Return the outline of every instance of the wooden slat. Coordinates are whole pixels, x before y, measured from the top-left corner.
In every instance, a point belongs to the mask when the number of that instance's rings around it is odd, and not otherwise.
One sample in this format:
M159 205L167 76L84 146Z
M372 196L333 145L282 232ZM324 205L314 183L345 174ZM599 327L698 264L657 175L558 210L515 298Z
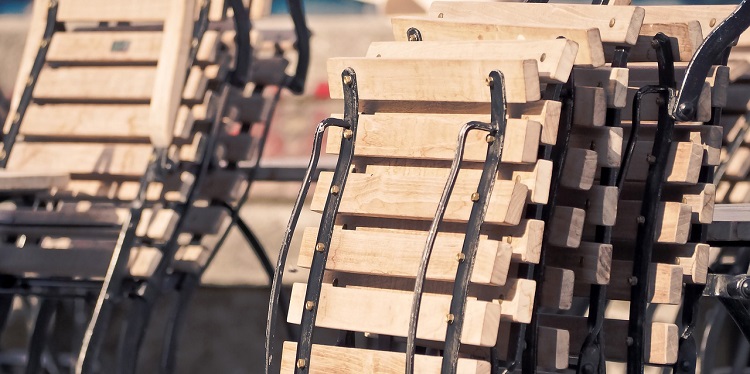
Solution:
M63 63L91 63L95 64L108 63L118 63L122 64L133 63L147 63L155 65L158 60L162 45L162 32L144 32L83 31L79 32L64 32L54 33L46 58L48 62Z
M713 221L714 210L716 194L716 188L714 184L710 183L701 183L694 185L665 185L662 191L662 201L668 201L679 202L690 205L692 209L692 214L691 223L709 224ZM623 190L621 197L627 200L643 200L643 183L626 183Z
M118 101L147 103L151 98L156 71L153 67L66 67L56 68L44 67L41 72L34 90L34 98L38 100L75 100L98 101Z
M667 243L686 244L689 235L692 210L690 205L673 202L661 202L657 214L655 241L661 243ZM631 239L635 238L638 224L637 219L640 215L641 201L635 201L621 200L618 206L617 222L614 227L612 236L616 238Z
M481 2L434 2L431 7L429 13L432 17L450 20L466 20L479 21L504 25L518 25L544 27L574 28L583 25L600 29L603 41L613 43L635 44L645 13L642 8L635 7L621 8L599 7L593 9L584 5L562 4L517 4L502 2L493 3Z
M5 245L0 248L0 271L4 274L22 275L26 273L34 273L49 277L100 277L105 274L112 255L111 248L89 249L47 249L31 246L21 248Z
M465 123L472 121L489 122L490 118L486 115L424 114L378 113L373 115L360 115L356 140L355 155L371 157L446 160L453 160L457 145L458 132ZM510 119L507 124L501 161L505 163L536 163L542 125L537 122L518 119ZM487 132L482 131L473 131L468 134L463 160L483 162L486 158L488 145L486 141ZM337 154L340 149L342 129L330 129L326 149L328 153Z
M518 118L530 120L538 122L542 124L542 132L540 138L541 143L547 145L553 145L556 141L560 117L560 113L562 105L560 101L545 100L522 104L508 105L508 111L510 118Z
M681 265L674 265L659 263L652 263L650 267L650 281L648 293L648 302L652 303L677 305L681 303L683 280L683 273ZM632 286L628 281L632 274L633 265L632 261L612 260L611 275L607 296L608 298L618 300L630 300Z
M703 150L701 146L691 142L674 142L671 146L669 157L666 168L666 181L672 183L682 183L693 184L697 183L702 164ZM639 141L635 147L632 158L632 163L628 171L627 180L645 180L648 173L648 169L647 156L650 155L653 147L653 142L649 141Z
M593 184L597 168L597 163L598 157L597 152L588 149L576 148L572 147L568 149L563 168L563 173L559 183L565 187L578 190L587 190L591 188Z
M551 219L551 224L549 239L550 244L563 247L572 248L577 248L581 241L586 212L582 209L564 206L557 206Z
M613 186L608 186L594 185L587 191L579 191L562 189L557 199L557 203L561 205L578 207L584 209L586 213L585 224L608 226L613 226L616 220L618 199L619 195L617 187Z
M611 108L622 108L626 106L627 90L629 83L629 69L625 68L614 68L606 66L597 68L582 68L578 67L574 69L574 81L577 86L598 87L604 88L607 100L607 106Z
M579 246L574 251L567 248L551 248L547 254L546 261L548 265L572 270L575 275L575 281L579 284L594 284L605 285L610 282L610 271L612 263L612 256L613 246L609 244L605 244L588 242L581 242Z
M490 102L490 90L485 81L493 70L501 70L505 77L506 100L511 103L523 103L540 99L540 90L539 75L535 60L436 60L430 65L417 60L398 59L337 58L328 60L328 76L331 98L338 99L344 98L341 80L341 72L348 67L353 68L357 75L359 100L403 100L465 102Z
M60 174L48 173L32 173L21 171L16 172L10 171L0 172L0 191L29 190L45 190L53 188L63 188L70 180L69 175L64 173Z
M705 284L708 270L709 260L709 252L710 246L706 244L688 243L683 245L667 244L656 244L654 248L652 260L655 262L674 265L682 266L683 282L690 283ZM632 259L635 249L632 241L623 241L615 243L616 251L616 259Z
M313 344L309 366L305 369L312 374L321 374L338 373L345 374L368 373L398 374L403 373L406 363L406 357L404 353L354 348L348 348ZM472 373L481 374L489 374L491 366L489 362L460 358L458 359L457 373L466 374ZM442 358L438 356L415 355L415 372L437 372L441 369ZM296 342L284 342L281 365L281 373L293 373L296 368Z
M316 326L327 328L400 336L406 336L409 323L409 314L403 312L410 309L412 293L377 289L338 287L323 283L321 294L317 307ZM466 305L464 327L461 336L462 344L488 347L495 345L500 320L501 306L495 303L469 299ZM422 300L422 306L419 317L420 322L417 331L417 338L435 341L444 341L447 323L445 318L449 311L451 297L447 295L425 294ZM306 285L297 283L293 285L287 322L300 324L305 300Z
M339 209L339 214L388 218L396 218L430 220L434 217L435 210L440 199L445 182L445 178L423 177L419 178L397 177L386 175L370 175L354 173L349 175ZM485 223L505 225L514 225L519 224L525 203L528 189L524 184L508 181L496 181ZM476 183L463 183L458 182L454 188L452 197L448 204L444 220L458 222L467 220L473 203L470 198L472 193L476 192ZM311 206L312 211L322 211L331 183L332 173L325 172L320 174Z
M152 147L148 145L128 144L63 143L17 143L11 153L8 165L8 170L22 171L36 173L104 174L111 175L121 175L138 177L144 174L152 152Z
M163 21L174 9L169 6L173 4L170 0L111 0L104 2L97 0L61 0L59 6L57 17L57 21L68 22L76 21L82 22L117 21L146 22L156 22Z
M704 38L720 23L732 13L736 9L736 5L710 5L696 5L642 6L646 11L644 23L654 23L658 22L673 23L681 23L696 20L700 23Z
M378 275L414 278L424 249L426 234L422 232L410 234L368 230L344 230L338 227L334 231L328 254L326 270ZM512 249L506 242L481 239L471 277L473 283L493 285L501 285L505 283L510 263ZM459 235L449 235L444 233L439 235L434 247L427 272L427 279L434 280L451 281L455 279L458 263L457 256L461 251L464 239ZM309 269L315 252L317 232L316 228L306 228L303 235L298 262L298 266ZM391 243L398 251L383 250L382 242Z
M568 310L572 307L575 279L575 275L573 271L569 269L565 269L551 266L545 266L545 273L540 296L540 306L543 307L564 310Z
M710 120L711 116L711 105L712 103L711 88L709 84L704 84L703 88L700 95L696 117L695 121L702 122L706 122ZM658 107L656 104L656 95L646 95L641 102L640 110L641 116L641 121L658 121ZM638 89L633 87L628 88L627 104L622 113L622 121L632 121L632 108L633 100ZM731 97L731 91L728 95Z
M591 149L597 153L599 167L619 167L622 159L623 139L623 129L618 127L597 127L595 128L574 128L571 134L569 142L570 146L583 149Z
M164 33L163 46L156 69L156 75L151 96L149 123L151 130L151 142L156 147L166 148L172 141L175 121L185 83L184 74L188 67L188 56L191 46L193 22L196 0L170 0L170 11L164 25Z
M656 52L651 46L651 42L656 34L661 32L670 37L672 43L673 55L676 61L680 61L684 62L689 61L703 40L700 24L697 20L681 23L658 23L643 24L636 45L631 49L629 58L632 62L645 61L656 62ZM610 61L614 51L614 45L605 46L605 53Z
M416 28L420 31L424 41L475 40L547 40L554 39L560 36L578 43L579 49L575 62L576 65L598 67L604 64L604 55L599 30L594 28L581 28L582 26L571 28L549 27L533 27L513 25L500 25L492 23L461 21L449 21L435 18L417 17L394 17L392 22L395 40L400 41L408 41L407 30L412 27Z
M727 102L727 90L730 80L730 68L726 66L712 66L709 71L706 81L711 87L711 92L712 106L724 107ZM628 64L629 78L629 83L630 87L640 87L653 84L658 84L658 68L656 64L652 63L633 62ZM679 82L683 81L687 67L688 62L675 62L675 80Z
M607 96L604 88L598 87L593 87L575 86L575 96L573 124L577 126L603 126L606 120L607 102Z
M679 333L677 325L672 324L653 322L646 322L645 341L644 340L645 359L647 363L658 364L673 364L677 359ZM621 320L605 319L603 328L605 339L605 357L613 360L624 361L627 357L627 346L626 342L628 321ZM581 347L588 334L586 317L570 316L563 316L542 314L539 321L542 326L564 329L570 331L570 347Z
M533 59L537 61L541 81L545 83L563 83L568 81L579 46L573 41L561 39L543 41L439 41L414 43L410 42L375 42L370 45L366 57L373 58L400 58L425 60L440 59L460 59L475 60L479 59L522 60Z

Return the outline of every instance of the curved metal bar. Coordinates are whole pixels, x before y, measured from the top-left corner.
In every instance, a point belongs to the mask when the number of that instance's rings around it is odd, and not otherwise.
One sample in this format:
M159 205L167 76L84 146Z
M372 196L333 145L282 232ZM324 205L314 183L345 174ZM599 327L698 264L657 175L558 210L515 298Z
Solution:
M58 304L58 300L48 299L43 299L37 316L37 320L32 335L28 350L28 358L25 373L30 374L36 374L42 371L42 360L46 345L49 333L49 329L52 323Z
M57 24L56 20L58 8L58 0L49 0L46 25L37 55L34 61L25 87L21 95L18 106L15 111L11 125L7 134L2 134L3 148L0 152L0 168L5 168L16 139L27 108L32 99L32 95L40 73L44 65L48 49Z
M186 274L180 285L180 289L177 296L178 300L173 308L173 312L167 324L167 329L165 333L166 338L160 364L161 373L170 374L175 372L176 366L177 348L179 344L179 340L187 315L188 306L196 289L200 283L200 276L193 274Z
M304 8L302 0L287 0L290 15L294 24L297 41L296 46L298 53L297 65L294 76L288 77L285 86L292 92L296 94L303 93L309 67L310 57L310 33L306 23Z
M644 198L642 202L638 224L631 282L630 307L630 312L628 324L628 339L633 343L628 345L628 356L627 374L642 374L644 370L644 321L647 313L648 295L648 288L651 282L649 271L654 243L658 207L661 200L661 194L666 175L666 168L672 141L672 137L675 121L669 114L668 104L670 97L670 89L674 89L674 60L672 54L671 43L668 37L659 32L654 38L653 45L657 54L660 84L667 90L661 92L663 101L659 106L659 119L653 148L649 160L649 171L644 189Z
M247 77L249 70L253 53L250 41L250 29L251 29L249 12L241 0L226 0L234 13L233 17L236 31L235 40L237 46L235 68L231 73L229 79L229 83L236 87L244 88L247 82Z
M674 119L681 121L691 121L697 113L698 103L703 84L711 66L715 64L717 56L721 56L726 49L750 26L750 6L746 0L742 0L738 7L723 21L712 30L695 53L687 68L676 102L671 114Z
M139 348L144 338L146 330L154 303L141 297L134 297L128 315L127 320L123 326L123 330L120 336L118 362L115 373L120 374L132 374L136 373L138 361Z
M303 309L300 327L300 335L297 346L295 373L299 374L306 370L310 364L312 345L312 341L325 268L333 232L336 217L349 173L354 154L357 133L358 115L358 93L356 75L352 68L347 68L342 74L345 108L344 119L349 125L349 130L344 130L339 153L339 159L332 178L331 188L326 200L316 240L316 246L310 269L305 295L305 305Z
M464 321L466 302L470 278L476 259L481 227L487 212L503 150L507 123L506 115L507 111L505 94L504 90L505 84L503 74L499 71L492 71L489 76L492 109L491 116L490 130L486 139L488 143L487 155L477 191L479 197L473 206L467 225L461 254L459 256L459 261L454 284L449 316L448 321L454 321L448 323L441 371L446 374L455 373L457 369L461 335ZM458 147L465 146L465 143Z
M265 372L268 374L278 372L278 363L275 355L277 350L276 343L276 332L278 321L277 309L280 297L283 277L288 253L294 232L318 162L322 145L323 135L328 127L333 126L350 129L350 121L333 118L329 118L319 123L314 134L312 154L300 189L293 208L292 213L286 228L275 269L271 288L266 329L265 354ZM354 106L355 112L358 107Z

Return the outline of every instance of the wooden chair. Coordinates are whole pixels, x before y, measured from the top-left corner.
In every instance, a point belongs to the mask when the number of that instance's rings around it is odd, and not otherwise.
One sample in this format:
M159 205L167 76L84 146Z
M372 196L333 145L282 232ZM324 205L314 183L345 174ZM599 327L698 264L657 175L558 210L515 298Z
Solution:
M174 353L189 292L196 286L220 239L232 224L231 211L224 206L239 200L244 181L232 167L247 157L252 139L246 132L232 133L228 125L238 117L227 97L241 95L241 89L231 88L227 81L244 88L248 60L237 58L249 52L247 13L239 2L179 0L133 1L52 0L34 2L32 22L10 111L4 130L0 192L5 202L0 223L0 272L3 276L3 326L7 319L14 296L40 295L41 308L31 338L26 372L39 371L50 325L62 296L90 297L98 294L76 366L76 372L93 372L98 365L98 355L115 309L127 304L130 309L120 342L118 371L134 372L137 362L137 354L154 304L164 292L182 292L176 304L165 341L164 371L174 370ZM226 7L233 8L241 42L234 51L220 38L227 30ZM228 69L236 58L235 71Z
M473 3L435 2L426 17L395 17L392 22L397 43L372 43L366 59L329 60L330 87L339 82L338 73L349 66L355 75L360 110L348 109L343 126L358 126L349 136L355 141L349 179L320 178L311 207L323 212L323 226L334 218L338 227L330 231L306 230L298 264L313 269L308 287L294 286L288 321L308 323L316 312L315 326L364 333L365 339L340 339L338 346L312 345L312 355L287 342L280 363L283 372L399 372L404 370L403 338L408 330L410 295L429 226L423 221L432 219L442 184L411 180L420 175L448 177L448 161L455 147L438 163L434 152L453 143L436 137L449 113L457 126L483 113L486 122L488 106L457 104L477 88L466 77L469 61L480 66L491 56L503 58L479 69L502 71L506 82L526 81L527 76L503 64L514 58L537 60L537 74L546 99L555 94L556 83L568 81L568 96L562 96L562 115L553 133L543 120L538 154L529 153L538 177L542 154L551 160L549 189L538 190L539 180L529 188L523 217L544 225L533 252L520 253L513 247L508 277L518 285L534 282L527 294L535 296L523 318L504 318L504 306L520 294L497 286L490 305L500 304L500 321L472 331L489 334L486 341L462 334L458 372L490 372L489 359L505 368L523 367L525 372L567 370L570 356L593 369L630 362L631 367L680 365L689 349L679 350L696 321L686 316L680 324L647 315L647 305L682 305L684 292L691 295L707 281L708 255L704 226L712 221L715 188L708 176L719 161L721 143L718 122L727 97L728 68L714 65L698 97L694 122L677 123L672 131L660 95L685 75L685 68L703 40L701 25L709 12L676 12L680 17L658 18L670 9L652 10L659 23L649 21L649 8L556 4ZM416 370L438 371L444 340L457 316L447 312L457 263L493 264L479 257L484 236L480 235L477 256L436 259L439 243L427 269L427 288L436 303L422 307L419 320L432 322L417 340L424 349L416 360ZM470 303L486 301L479 285L471 285L464 318L487 318L488 308L470 312ZM490 217L508 210L490 205L483 228L491 241L496 223ZM565 51L559 36L579 48L572 60L558 59ZM531 119L530 113L518 112L509 93L508 130L514 117ZM347 153L347 141L335 136L327 148ZM478 138L476 161L480 166L487 148ZM464 233L465 225L447 226L440 233ZM454 190L453 199L476 190L476 178L467 190ZM676 60L674 78L658 73L672 64ZM273 369L279 353L271 351L266 363ZM569 127L565 127L566 100L570 101ZM415 235L409 242L390 233ZM511 235L510 244L530 244ZM615 305L623 302L626 310L618 314ZM311 337L303 326L302 344ZM316 292L320 278L323 284L319 300ZM453 265L437 271L437 263ZM429 200L426 214L418 213ZM531 203L548 204L539 210ZM656 58L666 61L659 69ZM435 190L432 200L423 197ZM639 95L639 108L632 108ZM273 312L269 321L273 333Z

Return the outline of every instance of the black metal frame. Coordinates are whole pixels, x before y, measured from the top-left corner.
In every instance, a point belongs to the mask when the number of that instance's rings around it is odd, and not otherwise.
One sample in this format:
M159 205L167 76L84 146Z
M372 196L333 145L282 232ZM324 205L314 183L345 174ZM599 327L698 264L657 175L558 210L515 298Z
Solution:
M354 69L348 68L342 72L342 83L344 94L344 119L328 118L319 124L315 133L312 153L305 176L284 235L272 283L266 330L266 346L265 369L266 373L275 373L279 367L276 331L279 320L279 306L283 276L287 257L293 235L318 162L322 145L323 135L328 127L333 126L344 128L337 166L323 212L316 242L316 248L311 267L305 299L301 328L302 333L298 342L295 373L301 373L309 366L314 325L322 284L322 279L340 199L344 189L353 157L359 113L358 112L359 105L356 75Z

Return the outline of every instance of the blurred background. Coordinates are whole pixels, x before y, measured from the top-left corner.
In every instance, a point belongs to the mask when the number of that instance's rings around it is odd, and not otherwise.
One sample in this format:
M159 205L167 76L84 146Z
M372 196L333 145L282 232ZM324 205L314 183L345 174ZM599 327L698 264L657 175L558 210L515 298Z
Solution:
M180 352L178 373L249 373L262 372L263 348L269 282L259 263L238 233L233 233L203 277L204 288L194 298ZM304 168L310 155L313 128L321 119L342 111L342 102L328 99L326 58L337 56L363 56L371 41L393 40L388 12L414 12L420 9L418 4L430 3L425 0L306 0L305 5L312 34L312 59L305 94L301 96L286 95L282 99L276 112L264 157L263 166L275 167ZM258 236L274 262L299 184L295 182L263 181L254 184L250 199L241 214ZM0 0L0 92L9 94L15 81L20 57L25 42L28 23L26 11L32 0ZM267 9L268 15L253 23L255 29L294 29L286 13L286 0L272 0ZM691 1L663 0L633 0L633 4L737 4L740 0L728 1L695 0ZM140 372L151 372L149 364L158 362L160 351L157 345L147 343L141 354L142 367ZM306 273L295 269L292 261L284 283L306 280ZM305 210L300 221L299 228L317 225L318 215ZM0 119L4 119L7 97L0 94ZM154 340L162 331L151 331ZM299 247L299 234L292 250ZM296 250L288 258L296 259Z

